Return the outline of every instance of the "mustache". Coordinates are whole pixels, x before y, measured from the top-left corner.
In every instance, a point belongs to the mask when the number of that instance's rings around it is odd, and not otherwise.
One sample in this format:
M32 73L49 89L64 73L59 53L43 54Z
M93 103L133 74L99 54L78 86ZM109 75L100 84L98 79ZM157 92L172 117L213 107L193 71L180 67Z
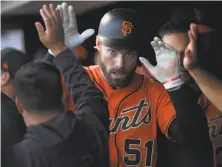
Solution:
M126 75L128 74L125 70L117 69L112 69L111 68L110 73L114 73Z

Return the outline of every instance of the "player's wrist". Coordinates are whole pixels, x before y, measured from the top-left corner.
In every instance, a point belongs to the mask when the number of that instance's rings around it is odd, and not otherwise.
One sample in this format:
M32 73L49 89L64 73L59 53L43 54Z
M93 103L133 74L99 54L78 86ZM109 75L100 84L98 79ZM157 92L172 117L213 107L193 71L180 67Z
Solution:
M60 53L66 49L66 48L65 44L61 44L57 45L51 48L49 48L52 52L54 56L56 56L60 54Z
M55 57L56 56L67 48L65 45L62 45L58 46L52 49L50 49L52 48L48 49L49 54L50 54Z
M185 82L181 77L179 74L178 76L174 77L173 78L163 82L164 83L162 83L166 90L170 91L179 89L184 83L185 85Z
M189 69L188 71L191 75L192 74L196 75L197 73L197 75L203 71L200 67L196 67L196 68Z

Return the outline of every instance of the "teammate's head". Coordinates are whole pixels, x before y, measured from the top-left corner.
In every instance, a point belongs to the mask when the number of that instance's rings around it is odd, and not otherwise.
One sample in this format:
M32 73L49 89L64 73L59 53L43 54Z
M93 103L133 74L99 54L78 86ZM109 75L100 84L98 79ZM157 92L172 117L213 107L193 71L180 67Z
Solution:
M20 113L22 114L25 120L24 115L52 115L56 114L64 110L62 99L62 89L60 73L56 68L49 64L42 62L34 61L29 63L28 63L21 68L16 74L14 79L14 83L16 92L16 104Z
M177 50L180 60L181 69L182 77L188 82L189 80L189 82L193 81L192 78L186 70L184 69L183 64L184 52L189 42L188 31L189 31L190 23L189 21L172 21L168 22L161 27L159 31L159 35L165 43L169 44L170 45Z
M96 40L96 46L98 51L100 52L99 57L99 63L102 73L104 77L110 85L114 88L119 88L127 86L130 82L137 66L138 61L138 56L142 51L144 46L140 46L145 43L143 39L144 39L143 28L142 23L140 19L135 11L130 9L118 8L120 9L115 9L108 12L104 15L100 22L97 39Z
M16 49L12 48L5 48L1 50L1 91L7 95L7 96L12 97L14 96L14 89L13 82L12 82L16 72L20 69L22 65L23 65L29 61L29 56Z

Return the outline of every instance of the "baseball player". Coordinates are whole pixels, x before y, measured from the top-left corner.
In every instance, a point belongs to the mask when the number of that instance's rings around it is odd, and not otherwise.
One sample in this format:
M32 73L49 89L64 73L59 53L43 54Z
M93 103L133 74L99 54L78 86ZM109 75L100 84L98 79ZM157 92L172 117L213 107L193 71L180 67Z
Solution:
M193 22L198 23L198 31L201 32L211 32L209 35L210 35L207 40L202 40L211 44L211 46L214 45L213 50L218 51L219 54L221 52L214 48L220 48L219 43L220 45L221 34L218 34L218 30L215 34L215 29L213 28L217 27L215 23L214 22L214 18L218 16L218 12L217 10L213 12L199 8L195 8L191 10L187 10L180 9L176 8L178 9L172 11L171 18L171 20L188 20ZM203 69L199 70L196 70L195 73L192 73L192 76L200 88L201 90L217 108L219 110L222 112L222 105L221 101L222 95L222 89L221 76L218 76L218 74L221 75L221 74L220 70L216 69L210 72L209 73L209 69ZM214 62L210 63L207 61L211 66L217 67L221 64L215 65L217 62L214 57L210 59ZM209 42L209 41L213 41L212 36L216 37L213 42ZM217 58L222 57L217 54L215 54ZM212 48L211 51L210 55L215 55L212 52ZM221 60L218 60L218 64L219 63L221 63ZM182 10L182 12L177 11ZM212 35L212 31L213 33L215 35ZM184 15L186 16L184 19Z
M24 133L25 135L26 128L25 123L22 117L18 112L18 111L14 102L15 94L15 88L13 83L16 72L25 64L30 61L30 60L29 56L16 49L12 48L5 48L1 50L1 141L2 147L1 145L2 159L2 166L5 166L6 160L12 155L7 156L7 153L13 145L22 140Z
M204 161L198 162L197 166L212 166L213 161L212 152L212 148L208 132L207 122L204 114L200 106L193 102L192 96L187 96L187 91L190 91L190 87L186 86L180 77L178 67L166 72L166 74L158 73L163 79L165 89L160 83L154 80L145 78L145 77L136 73L135 71L139 62L139 56L146 56L146 47L148 44L143 34L143 25L137 13L131 9L119 8L107 12L100 21L98 33L96 40L96 47L99 52L99 65L85 67L85 69L94 83L103 93L104 97L108 102L109 109L110 135L109 139L110 157L110 167L139 166L143 167L148 166L153 167L156 163L156 146L157 126L172 141L189 143L189 147L194 147L200 149L205 153L200 155L204 157ZM76 21L74 14L73 7L63 3L60 7L60 11L66 12L65 16L70 17L63 20L69 20L71 24ZM174 51L165 49L162 53L172 56L172 60L176 63L177 55ZM198 142L200 137L203 142ZM190 117L193 113L195 117ZM197 133L192 132L197 130ZM165 88L168 90L168 94Z
M195 93L194 96L197 96L196 101L203 109L207 117L208 121L209 131L211 139L213 144L214 150L215 167L222 166L222 139L221 135L222 119L222 115L216 107L208 100L204 94L199 91L198 87L192 77L196 72L202 70L199 66L190 67L185 64L188 59L184 60L184 55L186 58L186 48L190 49L192 42L196 42L198 36L197 31L195 25L190 26L189 28L190 22L184 21L170 21L162 26L160 30L159 29L159 34L163 41L164 42L176 49L178 54L180 58L181 65L180 70L181 68L181 75L184 81L188 83L192 88ZM168 146L167 149L165 148L158 163L162 164L159 166L165 166L165 164L169 164L170 167L177 166L191 166L194 160L188 160L190 155L184 146L179 146L165 141ZM155 73L154 68L150 65L148 61L143 58L140 58L143 63L147 68L150 73ZM161 41L157 36L151 43L155 49L157 43ZM204 26L202 24L201 29L197 29L202 33L209 30L207 29L203 29ZM189 35L188 37L188 32L190 29ZM157 61L161 61L158 58ZM188 60L192 62L194 60ZM193 36L196 37L194 40ZM192 32L192 36L190 35ZM158 50L155 51L158 52Z
M23 140L14 146L7 167L50 167L48 166L57 167L101 167L109 166L108 130L109 128L109 115L107 102L104 100L103 95L94 85L87 74L82 67L80 63L73 55L70 49L67 49L64 43L64 32L62 27L60 13L51 3L49 6L45 5L40 9L40 13L44 21L45 31L42 24L38 22L34 23L38 31L39 39L46 48L50 48L56 57L54 60L55 67L46 62L34 61L27 64L17 71L13 81L15 86L16 94L16 104L19 112L23 117L27 127L27 131ZM61 78L60 73L62 73L68 85L71 85L71 93L75 100L76 112L66 112L62 103L62 86L60 80Z

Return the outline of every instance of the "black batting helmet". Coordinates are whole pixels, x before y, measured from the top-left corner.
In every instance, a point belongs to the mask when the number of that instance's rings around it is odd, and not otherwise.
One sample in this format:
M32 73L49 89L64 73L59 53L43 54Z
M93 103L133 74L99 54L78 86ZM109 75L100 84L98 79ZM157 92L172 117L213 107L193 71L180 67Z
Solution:
M106 13L103 17L100 22L98 33L98 36L101 41L103 45L111 47L122 47L132 49L138 52L140 57L141 56L148 58L148 57L150 53L154 54L154 52L150 45L145 33L145 26L144 26L141 18L137 13L137 12L131 9L122 8L118 8L110 11ZM152 65L153 61L151 60Z

